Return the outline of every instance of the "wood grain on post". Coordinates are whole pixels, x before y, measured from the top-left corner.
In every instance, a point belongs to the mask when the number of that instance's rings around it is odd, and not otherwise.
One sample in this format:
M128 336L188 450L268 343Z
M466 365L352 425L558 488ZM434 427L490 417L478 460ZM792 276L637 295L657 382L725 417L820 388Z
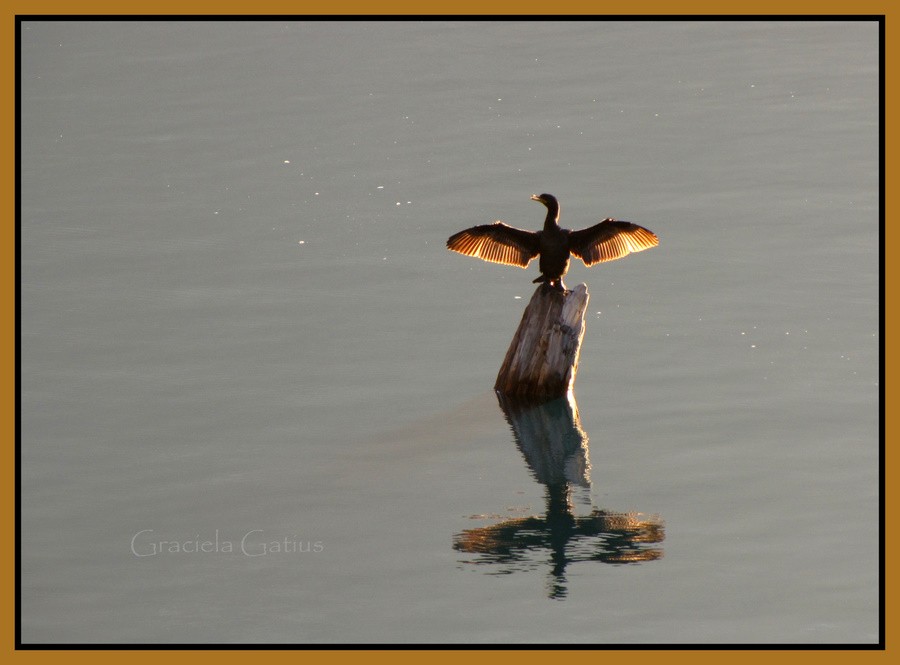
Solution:
M585 329L584 315L589 300L586 285L582 284L564 293L541 284L532 296L508 350L495 384L495 390L504 395L542 399L563 396L573 388Z

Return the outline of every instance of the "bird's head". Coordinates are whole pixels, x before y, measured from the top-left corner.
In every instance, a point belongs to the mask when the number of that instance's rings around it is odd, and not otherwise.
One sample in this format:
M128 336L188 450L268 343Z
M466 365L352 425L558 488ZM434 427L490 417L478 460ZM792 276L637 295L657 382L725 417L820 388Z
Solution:
M560 210L560 206L556 198L550 194L544 193L539 195L532 195L531 200L540 202L546 206L548 210L548 220L551 219L558 220Z
M538 195L536 194L531 196L531 200L540 202L549 208L549 207L554 206L558 207L558 202L556 198L550 194L545 193Z

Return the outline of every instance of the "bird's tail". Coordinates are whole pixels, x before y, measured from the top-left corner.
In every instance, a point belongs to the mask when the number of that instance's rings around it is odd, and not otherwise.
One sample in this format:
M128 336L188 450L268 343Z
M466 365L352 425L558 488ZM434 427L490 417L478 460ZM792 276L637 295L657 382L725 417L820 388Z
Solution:
M542 275L532 281L532 283L538 283L547 282L549 281L547 277L544 275Z

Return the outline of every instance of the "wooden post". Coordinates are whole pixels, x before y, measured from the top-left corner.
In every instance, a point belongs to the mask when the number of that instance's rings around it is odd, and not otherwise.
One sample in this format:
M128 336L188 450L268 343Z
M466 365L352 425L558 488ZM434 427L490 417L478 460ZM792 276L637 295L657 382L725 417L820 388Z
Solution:
M575 289L562 292L541 284L532 296L508 350L495 384L495 391L507 396L546 399L560 397L573 389L585 327L584 316L589 299L585 283L578 285Z

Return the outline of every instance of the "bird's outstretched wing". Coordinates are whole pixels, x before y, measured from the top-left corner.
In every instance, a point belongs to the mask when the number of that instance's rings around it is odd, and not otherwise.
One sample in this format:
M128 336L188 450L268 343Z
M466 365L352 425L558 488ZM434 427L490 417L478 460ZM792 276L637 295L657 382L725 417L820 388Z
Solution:
M588 267L596 263L610 261L621 258L631 253L657 246L659 242L657 236L647 229L627 221L619 221L609 218L594 226L570 233L570 252L581 259Z
M457 233L450 237L447 242L448 249L470 256L480 258L487 261L525 268L539 252L539 232L532 232L518 229L498 221L492 224L475 226Z

